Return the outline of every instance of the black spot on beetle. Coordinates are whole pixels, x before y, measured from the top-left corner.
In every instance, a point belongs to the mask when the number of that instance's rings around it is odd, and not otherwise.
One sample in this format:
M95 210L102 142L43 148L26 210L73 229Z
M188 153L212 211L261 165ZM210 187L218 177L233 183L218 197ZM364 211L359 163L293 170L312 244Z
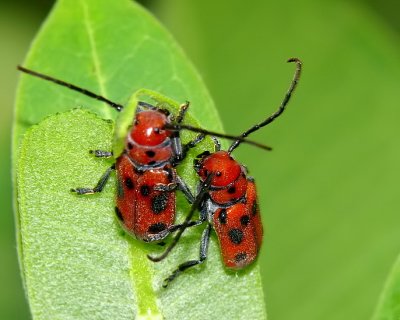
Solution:
M132 190L134 188L134 184L131 178L130 177L126 177L125 180L125 185L128 189Z
M220 213L218 217L220 223L222 224L226 224L227 222L227 216L226 209L221 209Z
M155 152L153 150L149 150L145 152L148 157L153 158L155 156Z
M161 133L160 132L160 128L156 127L152 129L154 130L153 131L157 134Z
M244 215L240 217L240 221L243 226L247 226L248 225L250 221L250 217L248 215Z
M150 193L150 187L147 185L142 185L140 188L140 192L142 196L148 196Z
M132 143L128 142L127 146L130 151L133 147Z
M252 207L252 214L253 216L257 215L258 209L258 205L256 201L254 201Z
M241 243L243 239L243 233L240 229L234 228L232 229L230 229L228 233L230 239L232 243L237 244L237 245Z
M168 203L168 194L164 192L157 195L152 198L151 205L153 213L158 214L159 214L164 211L167 207Z
M149 226L151 227L148 228L148 232L151 233L158 233L165 230L167 227L165 223L159 222L157 223L155 223Z
M236 254L234 259L236 260L234 261L238 263L246 259L247 257L247 253L243 252L239 252L241 253Z
M236 191L236 190L235 186L232 186L228 188L227 192L230 194L234 194Z
M119 208L117 207L115 207L115 211L116 215L121 222L123 222L123 217L121 212Z
M217 171L215 175L218 177L220 177L222 175L221 171Z
M157 162L153 160L154 161L150 161L149 160L148 165L153 165Z

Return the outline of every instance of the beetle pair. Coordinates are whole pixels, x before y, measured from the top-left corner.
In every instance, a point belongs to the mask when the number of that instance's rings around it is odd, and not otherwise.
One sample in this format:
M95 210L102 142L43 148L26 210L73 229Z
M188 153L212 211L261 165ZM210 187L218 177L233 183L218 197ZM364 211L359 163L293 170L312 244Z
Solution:
M17 67L21 71L69 88L106 103L118 111L123 111L125 115L117 127L113 152L100 150L90 151L97 157L114 157L116 161L103 175L94 188L78 188L70 190L79 195L97 193L102 191L114 169L117 174L116 214L125 230L137 238L146 242L163 240L169 233L178 232L163 254L157 257L149 256L152 261L159 261L165 258L178 242L186 228L199 225L206 224L200 243L200 258L182 263L164 282L164 288L183 271L203 262L206 258L212 227L218 238L224 263L229 268L240 269L252 263L257 257L262 241L262 226L254 180L248 176L245 167L232 158L231 153L243 142L259 145L244 139L251 133L269 124L282 114L299 80L302 65L300 59L292 58L287 61L296 63L296 71L288 91L278 110L262 122L248 129L239 136L232 136L209 131L184 124L184 118L190 103L181 105L177 114L172 114L169 110L177 107L176 102L155 92L143 89L138 91L126 108L92 92L69 83L22 67ZM221 151L219 142L214 138L215 152L206 151L196 157L194 168L200 179L200 183L197 195L193 195L184 180L180 178L175 169L182 161L189 150L201 142L206 134L235 140L227 151ZM175 224L176 190L181 190L192 206L183 224ZM199 133L194 139L183 144L180 137L181 130L191 130ZM143 95L156 100L156 105L140 100ZM198 208L200 212L200 219L192 220L194 213Z

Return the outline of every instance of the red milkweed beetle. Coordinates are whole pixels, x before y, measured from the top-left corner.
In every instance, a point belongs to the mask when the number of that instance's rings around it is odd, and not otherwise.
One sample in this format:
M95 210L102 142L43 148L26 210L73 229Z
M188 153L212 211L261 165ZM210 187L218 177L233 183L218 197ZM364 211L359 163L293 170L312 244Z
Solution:
M209 242L212 228L215 230L220 246L223 261L226 267L234 269L241 269L249 265L257 258L262 242L263 229L257 199L257 194L254 179L248 176L246 167L232 158L231 153L241 144L240 140L234 141L227 151L221 151L219 142L215 138L215 153L206 151L198 155L194 162L194 167L202 182L199 188L199 192L185 221L172 242L160 257L148 256L150 260L157 262L163 260L176 245L187 226L198 225L208 223L201 236L199 259L186 261L178 266L169 277L164 280L163 287L165 287L181 273L187 269L202 263L206 260ZM298 58L292 58L287 61L296 63L296 70L290 86L278 110L262 122L251 127L240 135L243 138L272 122L283 113L300 78L302 63ZM200 129L182 125L176 125L174 129L179 130L185 129L212 134L211 132ZM196 221L191 221L194 211L200 207L200 219Z
M18 66L19 70L26 73L68 88L90 97L106 103L118 111L122 111L117 121L113 146L113 151L94 150L90 152L96 157L103 158L115 157L115 162L101 177L94 188L76 188L70 190L79 195L101 193L114 169L117 174L116 214L123 227L128 233L145 242L156 241L163 239L171 232L176 231L181 225L174 225L175 217L176 196L173 191L177 189L181 190L191 204L195 198L186 184L178 175L175 168L184 158L188 150L202 141L204 135L200 134L192 140L182 145L179 131L166 129L168 125L180 125L183 120L189 106L188 102L179 106L176 102L156 92L145 89L141 89L134 94L126 107L111 101L104 97L70 83ZM144 96L156 102L158 106L138 100ZM175 117L169 110L179 110ZM220 136L235 139L239 138L222 134ZM244 141L251 144L260 145L254 142Z

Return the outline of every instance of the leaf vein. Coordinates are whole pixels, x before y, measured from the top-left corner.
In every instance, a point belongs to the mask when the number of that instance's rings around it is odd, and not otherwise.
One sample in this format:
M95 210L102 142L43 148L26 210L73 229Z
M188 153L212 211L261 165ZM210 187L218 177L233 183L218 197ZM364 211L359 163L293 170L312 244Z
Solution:
M94 65L95 72L94 72L97 79L99 85L100 95L101 95L107 98L108 96L106 91L105 78L102 74L100 59L98 54L97 49L95 38L94 29L90 21L89 12L86 1L85 0L81 0L84 16L84 24L88 35L91 53ZM104 111L107 118L112 118L111 109L107 108L102 111Z

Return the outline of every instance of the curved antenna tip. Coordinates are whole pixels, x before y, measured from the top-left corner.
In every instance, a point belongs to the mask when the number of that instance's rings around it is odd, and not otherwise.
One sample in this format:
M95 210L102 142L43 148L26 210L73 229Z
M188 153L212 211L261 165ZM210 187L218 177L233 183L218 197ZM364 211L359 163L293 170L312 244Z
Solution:
M250 134L271 123L283 113L299 81L302 70L302 62L299 58L294 57L287 59L287 62L296 62L296 69L292 81L288 90L282 102L277 111L270 116L262 122L249 128L248 130L241 134L240 138L246 138ZM231 153L240 145L242 141L236 139L228 149L228 153Z
M287 61L288 63L293 62L300 64L302 64L302 62L299 58L293 57L291 59L290 57Z

